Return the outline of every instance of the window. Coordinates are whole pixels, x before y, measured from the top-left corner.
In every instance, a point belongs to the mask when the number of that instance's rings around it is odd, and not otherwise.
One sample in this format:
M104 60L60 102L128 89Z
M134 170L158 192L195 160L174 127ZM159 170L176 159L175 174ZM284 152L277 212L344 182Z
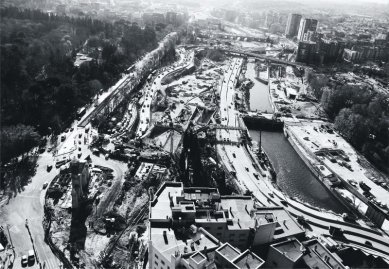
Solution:
M156 254L155 253L155 258L158 259L159 259L158 255Z
M245 237L245 234L239 234L239 237Z
M221 233L217 233L217 237L221 237Z
M217 227L218 230L222 230L223 227Z
M165 265L165 263L162 259L161 261L161 264L164 265Z
M158 266L158 262L156 261L155 260L155 265Z

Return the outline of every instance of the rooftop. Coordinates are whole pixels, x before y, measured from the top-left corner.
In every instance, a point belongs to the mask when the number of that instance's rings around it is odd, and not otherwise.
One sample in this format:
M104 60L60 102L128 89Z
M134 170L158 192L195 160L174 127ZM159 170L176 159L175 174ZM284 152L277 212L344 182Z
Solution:
M198 252L194 254L191 256L191 260L192 259L198 264L207 258L202 254L200 253L202 252Z
M271 247L279 252L284 256L290 260L294 262L298 261L303 255L305 249L303 245L296 239L290 239L292 240L285 241L271 245Z
M225 243L225 244L216 250L222 256L226 258L227 260L232 261L234 260L240 255L240 251L231 246L229 243Z
M194 233L189 232L186 234L179 235L172 229L160 227L154 227L159 225L152 224L150 228L150 239L152 243L166 259L170 261L172 255L186 254L193 253L199 251L203 251L205 248L209 250L216 249L219 245L219 241L202 228L200 228ZM194 258L197 259L202 258L199 256Z
M255 215L256 216L265 214L266 218L266 221L271 222L273 217L273 222L278 222L279 226L276 229L274 236L274 240L278 240L287 237L294 236L305 233L304 229L300 226L296 220L282 207L262 207L260 208L256 208Z
M254 201L248 196L222 196L220 203L220 209L227 210L228 214L227 213L226 218L232 219L227 228L231 230L236 229L245 229L254 228L255 222L250 213L255 210L254 207Z
M164 219L171 218L172 216L172 211L170 207L169 194L172 198L173 197L181 196L183 192L183 187L182 183L165 182L161 187L155 194L155 199L151 202L150 213L150 218L157 219Z
M309 268L328 268L330 269L335 268L339 269L346 268L343 264L339 256L334 253L332 253L318 241L315 239L303 243L309 251L303 256L304 263L305 262Z
M263 260L259 257L250 251L248 250L247 250L239 256L234 262L237 268L242 269L254 269L259 268L264 264L264 260Z

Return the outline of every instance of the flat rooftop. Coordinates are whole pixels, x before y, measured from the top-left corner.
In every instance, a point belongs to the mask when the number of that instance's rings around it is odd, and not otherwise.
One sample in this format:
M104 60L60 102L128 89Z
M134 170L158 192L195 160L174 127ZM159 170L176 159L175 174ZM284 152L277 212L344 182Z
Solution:
M229 224L228 227L229 230L239 229L246 229L253 228L255 224L254 220L250 214L253 209L255 212L254 205L254 201L248 196L244 197L240 196L221 196L220 207L224 210L228 210L228 216L225 217L232 219L232 223Z
M339 269L346 268L343 264L341 258L336 254L331 252L318 241L315 239L305 242L304 243L305 247L310 251L303 256L304 262L311 268L328 268L330 269L335 268Z
M192 259L198 264L207 258L202 254L200 253L202 252L198 252L194 254L191 256L191 260Z
M294 262L298 261L303 255L305 249L303 245L296 239L292 239L292 240L285 241L271 245L271 247L279 252L284 256L290 260Z
M164 255L167 260L171 261L171 255L180 254L185 254L194 253L198 251L203 251L205 246L208 249L210 249L218 247L219 241L211 235L206 231L201 228L199 228L195 234L189 232L186 236L185 241L176 235L174 229L155 227L150 226L150 239L155 248L159 250L162 255ZM166 239L165 241L164 232L166 232Z
M274 222L278 222L280 226L276 228L274 236L274 240L282 239L286 237L295 236L305 233L305 231L291 215L282 207L259 207L261 208L256 208L255 215L262 215L266 214L268 217L272 214L274 218ZM270 221L270 218L267 219Z
M180 183L173 183L169 182L162 185L160 189L155 193L155 198L153 202L151 202L150 213L150 219L163 219L165 220L172 217L172 211L170 207L170 203L169 194L175 201L175 197L182 195L183 191L183 185Z
M237 268L242 269L254 269L259 268L266 262L259 257L253 253L248 250L247 250L239 256L234 262L234 264Z
M231 261L235 260L241 253L240 252L240 251L231 246L229 243L225 243L225 244L216 250L219 253L228 260Z

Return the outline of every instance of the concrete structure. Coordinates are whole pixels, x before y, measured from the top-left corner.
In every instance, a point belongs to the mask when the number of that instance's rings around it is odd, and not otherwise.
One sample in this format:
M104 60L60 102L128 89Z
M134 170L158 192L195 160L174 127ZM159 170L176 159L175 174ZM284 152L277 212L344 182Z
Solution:
M308 31L309 32L316 32L318 21L315 19L314 19L305 18L301 19L297 37L299 41L309 41L308 37L309 37Z
M329 251L329 250L316 239L309 240L302 243L296 239L290 239L292 240L285 241L271 245L268 254L266 262L266 267L273 268L309 268L314 269L318 268L323 269L343 269L348 268L343 265L342 261L338 255Z
M319 164L327 168L335 177L341 181L344 189L339 190L340 194L348 204L370 219L380 227L385 230L389 230L389 197L389 193L385 186L374 182L374 178L369 174L367 169L361 165L360 157L353 147L338 134L325 122L306 122L303 127L300 123L295 125L290 123L286 125L284 131L287 136L290 136L291 141L295 141L299 146L294 148L300 151L305 158L308 167L317 167Z
M277 224L266 225L270 221L274 221L277 217L272 215L273 219L263 220L256 220L256 216L260 219L263 214L271 215L273 210L264 208L262 212L255 212L254 203L250 197L222 197L215 188L184 188L182 183L176 182L165 182L155 194L150 204L150 218L149 264L151 268L246 268L246 263L250 263L250 268L259 268L264 262L261 258L247 250L243 252L231 245L238 246L242 249L246 249L251 235L251 243L256 238L261 238L264 243L272 239ZM255 231L262 234L255 237ZM266 232L268 232L268 236L263 236ZM224 241L230 242L222 245Z
M309 268L337 269L343 269L347 268L343 263L340 257L335 253L330 252L326 247L317 240L313 239L305 242L303 242L306 250L303 257L304 264Z
M255 246L281 240L292 237L298 237L304 235L304 231L283 207L257 207L250 196L220 196L217 189L211 188L184 188L182 183L165 183L156 193L154 199L150 204L150 218L151 228L158 224L164 227L169 227L173 229L181 229L195 225L208 232L218 240L222 242L227 242L236 247L242 250L246 249L251 246Z
M226 243L220 247L216 250L215 261L217 268L232 268L234 269L239 268L243 269L244 268L260 268L264 264L263 260L253 253L251 251L247 250L242 253L238 250L227 243Z
M266 262L268 267L275 268L293 268L295 265L303 255L305 250L304 246L296 239L285 241L271 245L269 250L268 255Z
M72 207L73 209L77 209L82 198L82 197L86 196L86 192L88 191L89 175L89 167L87 162L85 161L78 161L74 159L70 163L70 167L72 182Z
M285 33L286 37L293 37L297 35L298 33L299 28L301 19L303 17L299 14L289 14L286 28Z

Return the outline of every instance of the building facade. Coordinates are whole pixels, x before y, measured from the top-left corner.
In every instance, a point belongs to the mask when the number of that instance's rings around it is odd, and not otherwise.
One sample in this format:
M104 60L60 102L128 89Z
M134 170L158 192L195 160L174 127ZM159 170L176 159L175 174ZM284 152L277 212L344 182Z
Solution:
M310 41L310 39L309 39L312 35L312 34L316 32L318 24L318 22L316 19L304 18L300 20L300 23L297 37L299 41Z
M301 19L303 17L299 14L289 14L287 24L285 31L286 38L287 37L293 37L297 35L298 33L299 28Z

